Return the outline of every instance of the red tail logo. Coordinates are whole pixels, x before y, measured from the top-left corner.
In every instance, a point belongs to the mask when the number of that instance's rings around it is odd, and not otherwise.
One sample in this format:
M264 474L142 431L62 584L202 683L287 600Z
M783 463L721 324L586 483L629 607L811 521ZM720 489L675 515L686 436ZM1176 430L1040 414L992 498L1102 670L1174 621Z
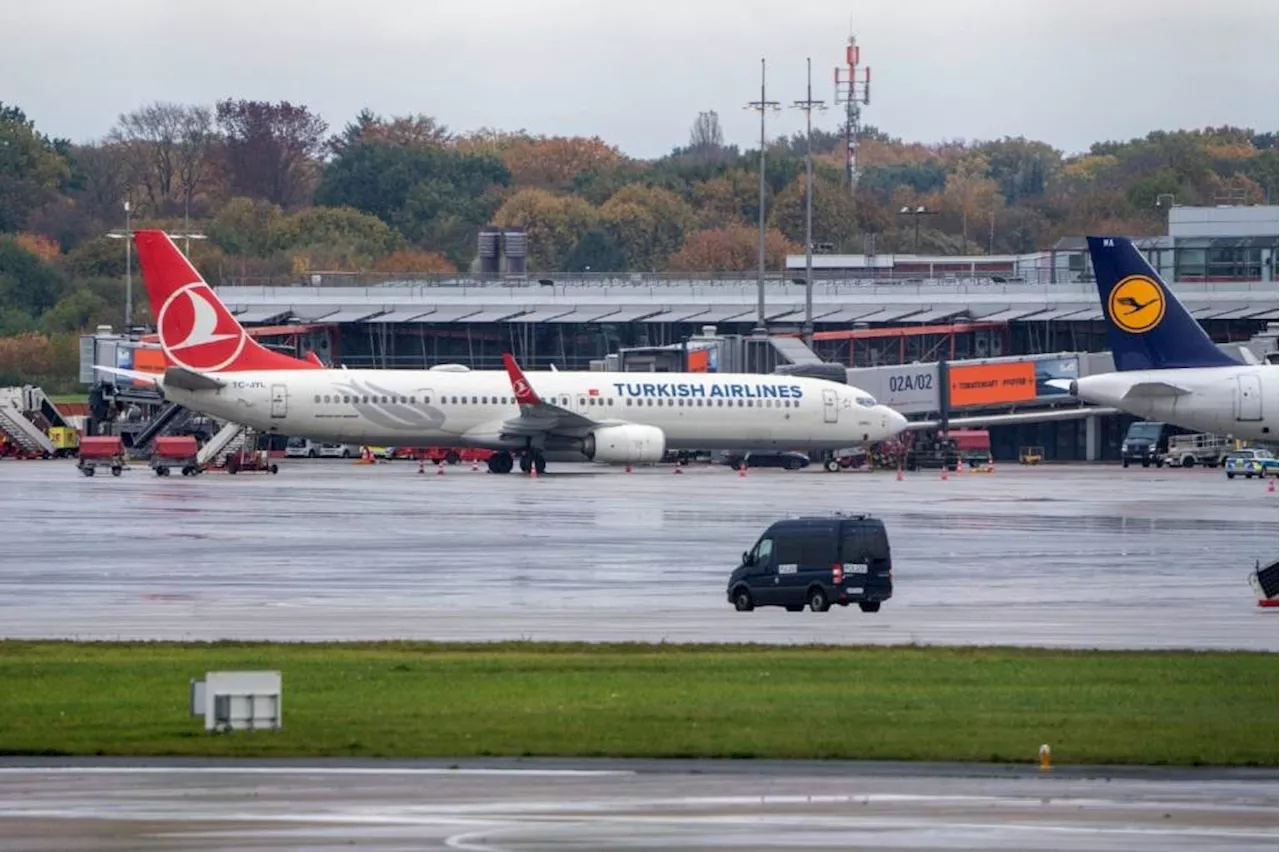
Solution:
M536 393L532 389L516 361L509 353L503 353L504 366L508 374L517 403L528 405L540 405L541 401Z
M145 283L153 306L159 306L156 319L160 344L168 360L178 366L202 372L313 369L323 365L296 359L267 349L252 339L168 236L160 230L135 231L135 241Z

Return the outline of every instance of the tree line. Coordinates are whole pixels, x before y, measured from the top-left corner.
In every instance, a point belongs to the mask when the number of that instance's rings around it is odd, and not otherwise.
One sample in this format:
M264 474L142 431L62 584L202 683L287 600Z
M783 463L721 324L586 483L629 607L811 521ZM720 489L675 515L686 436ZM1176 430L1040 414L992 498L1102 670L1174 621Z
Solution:
M479 227L492 222L527 229L530 271L749 271L757 265L760 152L726 144L715 111L698 114L685 144L654 160L635 160L599 137L560 137L491 129L455 132L429 115L382 116L365 109L335 132L304 104L228 99L208 106L154 102L121 116L102 138L84 145L49 137L17 106L0 103L0 338L19 336L66 355L69 337L100 322L120 325L125 252L107 232L124 230L126 201L132 225L205 235L191 244L192 259L210 280L282 280L318 270L423 273L466 271L474 261ZM1107 231L1139 236L1163 232L1166 195L1180 204L1274 202L1279 197L1277 133L1232 127L1152 132L1140 139L1098 142L1085 153L1069 155L1045 143L1020 137L981 141L906 142L870 126L859 136L860 179L851 193L844 176L845 129L814 130L813 241L836 252L911 251L916 247L915 223L901 208L926 208L918 234L919 252L937 254L1023 252L1046 248L1061 236ZM799 133L772 139L766 151L767 264L780 269L786 254L803 252L806 136ZM33 357L12 354L13 342L0 341L0 381L29 373ZM145 296L138 287L139 319L147 319Z

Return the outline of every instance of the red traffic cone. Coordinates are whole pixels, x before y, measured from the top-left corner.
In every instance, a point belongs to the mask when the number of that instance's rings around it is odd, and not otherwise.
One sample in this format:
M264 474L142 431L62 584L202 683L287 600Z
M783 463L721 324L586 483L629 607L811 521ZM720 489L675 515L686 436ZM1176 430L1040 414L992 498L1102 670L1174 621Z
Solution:
M445 474L445 466L443 462L438 462L436 466L436 474L439 476Z
M739 466L739 478L745 478L747 469L745 462Z
M900 466L897 470L896 480L900 482L904 480L903 470Z
M941 469L941 474L940 478L944 481L948 480L948 469L945 462Z
M681 475L684 471L678 466L674 468L673 473L677 475Z
M473 460L471 468L472 471L479 471L479 467L478 460Z
M1267 493L1276 493L1276 480L1273 478L1268 480Z
M632 465L628 462L625 467L625 472L627 473L631 473L632 471Z

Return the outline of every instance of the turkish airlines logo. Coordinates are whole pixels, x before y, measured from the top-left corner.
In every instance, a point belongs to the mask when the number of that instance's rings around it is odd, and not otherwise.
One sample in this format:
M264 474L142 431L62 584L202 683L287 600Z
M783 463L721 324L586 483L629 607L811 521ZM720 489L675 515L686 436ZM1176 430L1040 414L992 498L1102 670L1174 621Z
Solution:
M247 340L247 333L220 304L211 289L203 282L193 282L173 292L161 308L157 320L161 345L168 357L177 364L192 370L216 372L227 367L238 358Z
M513 389L518 400L524 399L530 395L530 388L526 380L522 378L514 380L513 384Z

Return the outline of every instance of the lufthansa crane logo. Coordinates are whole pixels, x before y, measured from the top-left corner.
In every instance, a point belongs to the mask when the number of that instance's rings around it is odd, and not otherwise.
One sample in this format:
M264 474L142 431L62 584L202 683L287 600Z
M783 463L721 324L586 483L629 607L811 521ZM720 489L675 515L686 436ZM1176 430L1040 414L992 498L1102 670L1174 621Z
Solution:
M1159 325L1165 314L1166 302L1163 290L1155 281L1144 275L1131 275L1118 282L1111 291L1108 301L1108 312L1112 321L1120 328L1130 333L1139 334L1147 332Z

